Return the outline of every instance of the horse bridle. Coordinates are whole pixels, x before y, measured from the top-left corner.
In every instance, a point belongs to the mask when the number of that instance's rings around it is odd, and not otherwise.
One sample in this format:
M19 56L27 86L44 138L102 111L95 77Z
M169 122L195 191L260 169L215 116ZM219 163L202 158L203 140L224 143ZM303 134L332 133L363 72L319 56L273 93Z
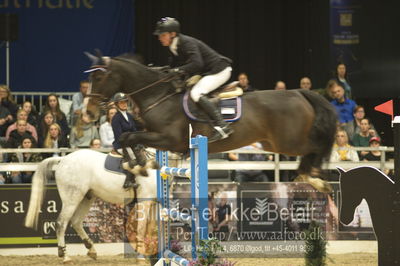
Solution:
M85 97L90 98L99 98L98 103L99 101L99 107L102 109L107 109L108 106L114 102L110 99L109 101L104 95L97 93L91 93L92 84L91 80L89 80L90 84L89 90ZM179 73L175 73L172 75L168 75L158 80L139 89L133 92L126 94L126 96L132 96L136 94L154 86L160 83L164 83L172 81L178 74ZM100 70L104 72L106 72L106 76L101 79L100 83L104 81L111 71L107 69L109 67L102 65L104 66L92 66L89 70L84 72L92 72ZM162 102L173 96L179 92L175 92L166 96L165 96L154 103L141 112L143 114L150 110Z

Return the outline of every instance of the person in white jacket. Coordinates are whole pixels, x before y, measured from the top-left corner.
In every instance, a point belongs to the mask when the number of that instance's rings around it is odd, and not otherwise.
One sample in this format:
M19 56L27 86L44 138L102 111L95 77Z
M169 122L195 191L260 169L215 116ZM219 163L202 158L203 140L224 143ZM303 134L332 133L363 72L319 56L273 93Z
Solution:
M104 148L112 148L113 146L112 144L114 140L114 135L111 123L113 116L117 113L117 109L114 107L112 107L107 110L106 121L102 124L101 125L99 131L101 142L101 146Z

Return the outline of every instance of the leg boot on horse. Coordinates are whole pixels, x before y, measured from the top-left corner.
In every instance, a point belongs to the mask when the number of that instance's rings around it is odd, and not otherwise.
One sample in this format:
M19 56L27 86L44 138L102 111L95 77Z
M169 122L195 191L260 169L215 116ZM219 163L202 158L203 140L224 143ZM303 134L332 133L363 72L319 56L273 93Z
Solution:
M225 122L220 112L215 106L214 104L210 102L207 96L201 96L199 99L198 103L199 105L211 119L212 122L215 130L214 134L208 139L209 143L217 141L223 139L227 138L229 135L233 133L233 129L230 128L229 123Z

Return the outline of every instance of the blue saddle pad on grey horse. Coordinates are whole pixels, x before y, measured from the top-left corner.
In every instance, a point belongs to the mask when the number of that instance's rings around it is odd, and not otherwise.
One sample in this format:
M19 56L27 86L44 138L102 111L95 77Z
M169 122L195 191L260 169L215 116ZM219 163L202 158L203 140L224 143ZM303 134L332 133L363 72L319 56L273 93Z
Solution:
M125 171L122 167L122 157L118 157L108 154L106 158L104 166L106 170L116 173L125 175Z

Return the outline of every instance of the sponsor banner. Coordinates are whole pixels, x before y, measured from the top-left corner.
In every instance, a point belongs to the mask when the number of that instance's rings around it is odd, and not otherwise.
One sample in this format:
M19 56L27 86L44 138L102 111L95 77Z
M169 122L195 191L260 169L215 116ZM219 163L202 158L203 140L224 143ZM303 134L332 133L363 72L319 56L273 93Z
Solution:
M48 185L46 193L39 218L38 231L24 227L24 221L29 205L30 193L31 189L30 185L2 185L0 188L0 247L27 246L55 246L57 242L56 239L56 221L62 206L56 185ZM103 243L122 242L125 235L124 225L126 220L125 209L123 206L114 204L106 203L100 200L96 200L90 210L83 223L85 230L93 241ZM70 243L81 243L81 240L72 227L68 226L65 237L66 241Z
M332 67L334 67L340 62L345 63L348 68L348 73L352 73L361 70L360 46L361 12L361 0L330 0L330 39L331 61Z

